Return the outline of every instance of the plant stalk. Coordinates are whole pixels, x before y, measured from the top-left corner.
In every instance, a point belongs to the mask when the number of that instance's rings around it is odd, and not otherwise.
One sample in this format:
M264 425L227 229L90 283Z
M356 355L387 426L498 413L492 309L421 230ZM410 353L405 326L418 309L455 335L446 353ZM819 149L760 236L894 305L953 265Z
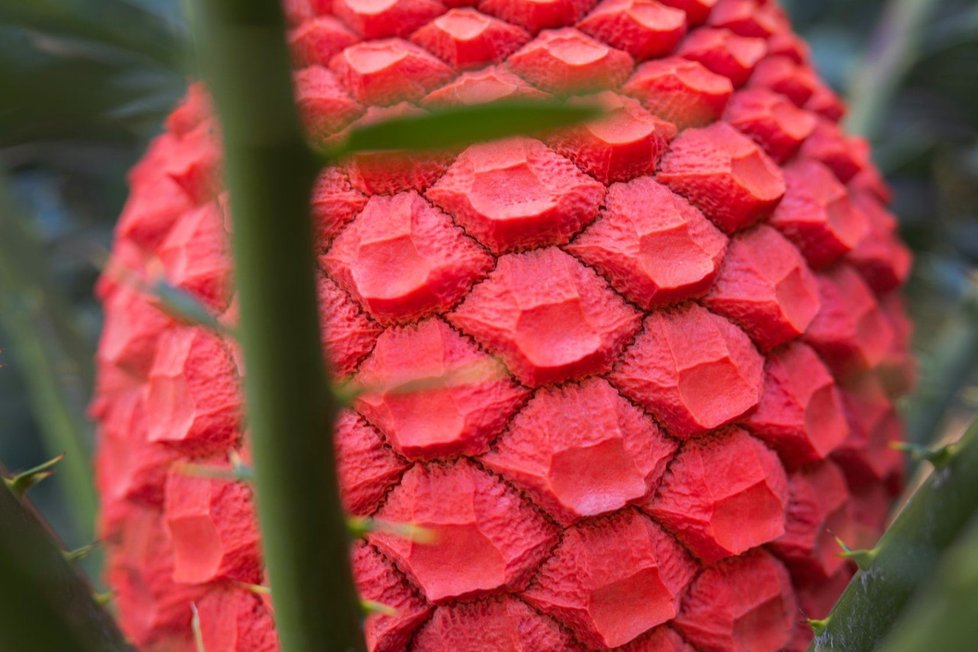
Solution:
M3 580L0 596L0 640L5 650L48 650L62 652L118 652L131 651L110 615L94 600L91 587L68 561L51 534L28 505L14 496L4 482L0 481L0 576Z
M885 533L876 547L873 562L856 574L828 617L824 630L816 636L810 649L816 652L860 650L873 650L900 619L906 606L919 587L932 578L945 550L956 540L978 509L978 422L972 425L949 455L946 462L937 467Z
M912 652L928 649L944 652L964 652L972 650L978 637L978 587L978 520L973 519L967 530L947 553L942 560L936 576L914 600L901 620L879 648L884 652Z
M204 54L203 65L221 122L226 182L230 191L233 221L233 249L240 306L240 340L244 356L246 408L256 475L256 490L265 561L270 579L278 633L283 652L354 651L364 650L360 610L349 562L349 540L339 497L331 429L339 407L332 397L322 352L315 286L315 265L309 197L319 164L304 139L294 102L284 20L279 0L203 0L198 6L199 42Z

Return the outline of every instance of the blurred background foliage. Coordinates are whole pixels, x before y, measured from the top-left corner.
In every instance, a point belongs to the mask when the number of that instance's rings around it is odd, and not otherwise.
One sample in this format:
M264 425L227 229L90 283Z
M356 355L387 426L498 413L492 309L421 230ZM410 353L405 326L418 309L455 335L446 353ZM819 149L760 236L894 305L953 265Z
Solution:
M82 446L54 480L38 487L31 496L69 546L82 545L91 535L90 502L82 475L92 443L91 427L84 417L91 386L91 362L101 321L92 288L111 241L112 228L126 197L126 176L193 75L189 37L181 0L0 0L0 365L0 458L10 469L27 468L63 450L80 437ZM978 2L969 0L781 0L811 46L819 71L842 94L860 101L856 127L873 137L876 158L895 191L894 208L918 260L908 295L917 326L916 346L921 353L921 388L909 405L912 435L920 439L959 433L978 408L978 275Z
M64 465L53 481L40 484L32 493L32 499L71 548L90 541L94 495L83 474L92 448L92 428L84 416L92 387L92 359L100 327L100 314L92 293L99 266L110 244L113 224L126 198L126 173L159 128L163 117L184 91L190 62L186 25L177 0L0 0L0 366L0 460L10 469L27 468L75 445L77 463Z

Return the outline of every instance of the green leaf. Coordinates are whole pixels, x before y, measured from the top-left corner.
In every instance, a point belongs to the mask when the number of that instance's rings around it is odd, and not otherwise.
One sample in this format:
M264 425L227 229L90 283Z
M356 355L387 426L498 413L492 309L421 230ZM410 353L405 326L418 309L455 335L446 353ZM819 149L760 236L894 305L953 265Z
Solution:
M150 134L156 131L172 104L184 92L185 80L177 73L140 59L103 52L99 47L82 45L14 26L4 25L0 19L0 97L4 97L3 118L0 122L0 146L4 147L71 140L108 145L132 144L137 134Z
M415 151L445 149L522 134L537 134L571 126L592 120L602 114L598 106L549 101L503 101L484 104L437 109L426 114L394 118L353 129L345 141L336 149L326 153L331 158L339 158L359 151L406 150Z

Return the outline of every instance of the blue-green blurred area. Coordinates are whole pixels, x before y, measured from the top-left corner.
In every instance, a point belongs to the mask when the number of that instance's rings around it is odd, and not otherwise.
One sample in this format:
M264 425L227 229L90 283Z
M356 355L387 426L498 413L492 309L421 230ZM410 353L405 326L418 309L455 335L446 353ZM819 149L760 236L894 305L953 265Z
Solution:
M91 390L91 360L102 320L92 292L99 265L110 245L113 226L126 196L126 173L159 127L164 115L183 93L190 70L191 52L180 4L172 0L0 0L0 217L0 397L0 463L13 470L30 467L66 448L50 430L59 417L44 389L47 380L36 355L38 345L49 354L48 376L53 376L87 451L92 449L92 430L84 417ZM73 475L65 463L57 476L32 490L32 499L71 548L85 543L91 534Z
M32 250L30 272L9 280L0 303L0 462L13 469L32 466L57 452L43 428L50 405L28 391L37 385L36 368L21 337L32 338L51 354L50 372L77 415L83 412L91 384L90 363L101 319L91 291L126 194L125 177L192 75L192 55L180 0L0 0L0 193L7 196L0 222L15 222L30 247L0 239L0 259ZM978 264L978 40L978 4L973 0L924 1L937 7L921 24L920 41L903 48L908 70L898 77L898 90L873 117L877 159L895 189L895 209L919 261L910 293L921 351L930 352L946 337L945 323L972 289L972 272ZM853 73L870 52L894 43L880 28L887 5L914 5L914 0L783 0L801 33L809 40L820 71L839 92L848 96ZM34 490L31 496L71 546L84 543L69 497L75 490L64 473ZM968 411L969 382L960 382L953 408ZM10 318L14 311L28 311L31 328L19 333ZM965 377L971 378L978 359L967 361ZM65 332L74 333L75 344L63 342ZM82 423L83 437L90 438L90 428Z

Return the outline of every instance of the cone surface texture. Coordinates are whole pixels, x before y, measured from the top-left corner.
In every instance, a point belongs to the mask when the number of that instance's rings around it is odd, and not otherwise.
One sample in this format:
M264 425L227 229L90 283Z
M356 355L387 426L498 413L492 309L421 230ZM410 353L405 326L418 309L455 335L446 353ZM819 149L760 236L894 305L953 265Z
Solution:
M424 526L435 534L431 543L375 531L353 548L352 561L362 597L397 609L365 620L369 648L383 652L715 651L771 652L804 648L810 638L803 619L823 617L853 572L833 537L855 548L874 543L900 480L901 459L887 444L902 435L893 402L912 384L908 323L899 293L911 263L866 144L841 131L842 104L811 68L808 52L772 0L287 0L297 100L312 140L338 140L350 126L441 106L578 94L593 96L609 111L601 121L539 138L523 137L423 155L363 153L323 171L312 194L324 339L335 376L367 388L336 425L342 498L349 513ZM174 320L142 289L162 279L195 295L230 325L237 319L217 129L203 89L194 86L134 170L109 269L98 288L107 313L94 413L100 424L98 470L109 571L125 630L141 651L192 652L191 605L195 603L207 652L270 652L278 648L268 598L246 588L265 581L250 485L186 472L188 463L228 467L229 451L250 458L240 389L241 357L233 340Z

